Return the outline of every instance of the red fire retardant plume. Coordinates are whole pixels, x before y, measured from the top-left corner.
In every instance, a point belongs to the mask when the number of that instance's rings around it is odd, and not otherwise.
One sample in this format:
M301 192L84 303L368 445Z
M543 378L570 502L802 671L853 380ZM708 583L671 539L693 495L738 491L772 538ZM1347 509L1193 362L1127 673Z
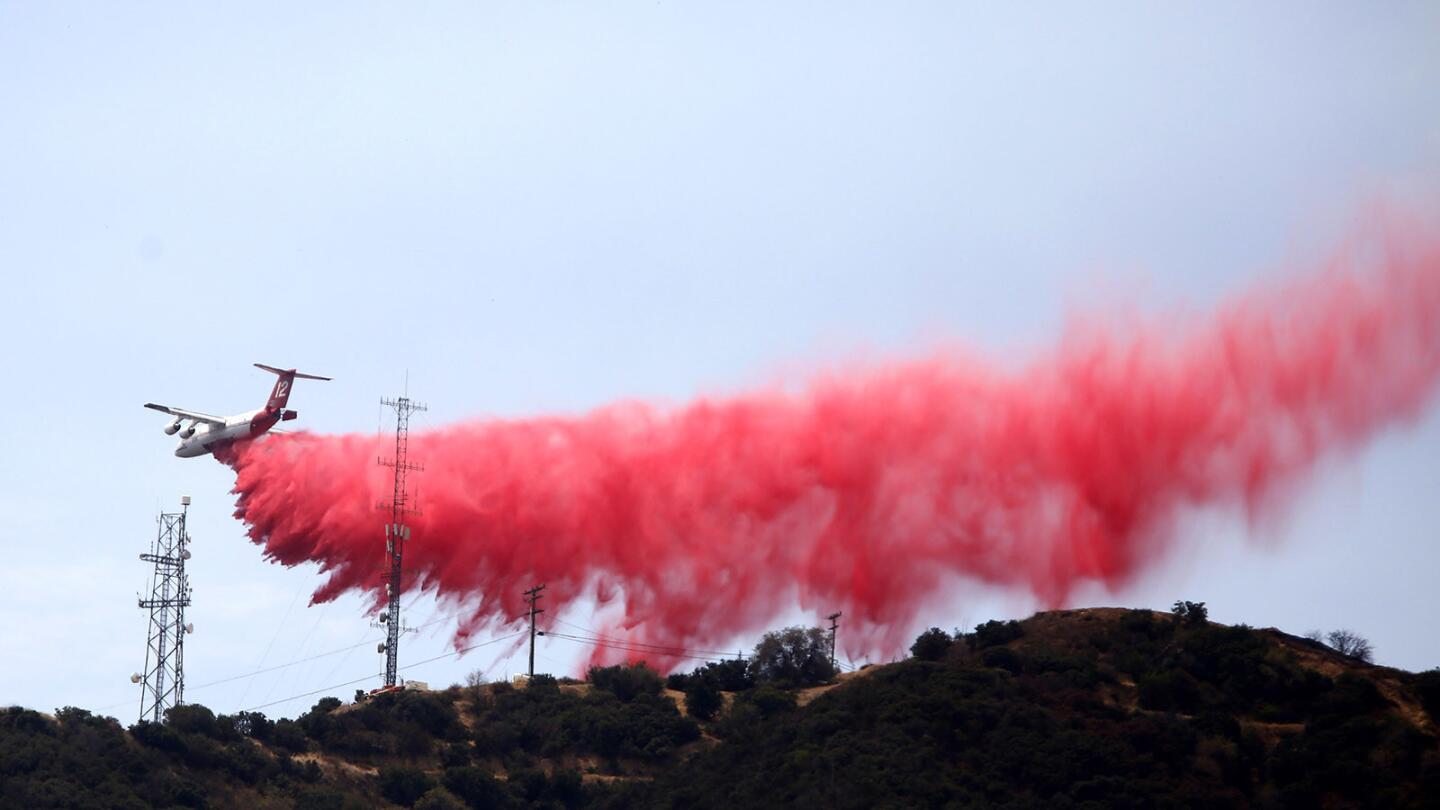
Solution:
M1179 509L1197 506L1263 508L1325 455L1353 449L1386 427L1418 416L1440 377L1440 251L1434 241L1391 234L1370 252L1348 251L1284 285L1252 291L1199 322L1074 326L1054 349L1019 368L1005 368L959 352L817 375L805 384L663 407L627 401L585 415L471 422L412 434L411 456L423 461L421 507L405 552L406 589L430 589L463 611L459 637L521 620L521 590L543 582L551 612L578 598L624 602L619 627L632 640L704 650L766 628L794 604L817 613L845 612L847 650L891 654L905 647L918 609L968 579L1030 592L1045 604L1060 605L1080 582L1119 586L1166 553ZM268 558L286 565L316 561L329 575L315 602L357 589L382 602L383 515L374 506L389 495L389 471L375 463L393 449L389 437L300 434L268 437L237 449L228 459L237 474L238 514Z

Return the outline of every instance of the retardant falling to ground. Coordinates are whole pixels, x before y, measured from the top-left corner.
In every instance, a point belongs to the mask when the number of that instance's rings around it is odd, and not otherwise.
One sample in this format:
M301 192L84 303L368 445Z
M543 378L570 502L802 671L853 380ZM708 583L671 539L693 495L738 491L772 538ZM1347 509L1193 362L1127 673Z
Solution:
M1254 291L1185 326L1166 318L1112 329L1096 318L1068 330L1053 350L1022 365L993 364L962 350L817 374L803 383L666 407L630 401L578 416L468 422L411 435L411 457L423 460L421 507L405 551L407 590L424 588L463 608L460 636L520 620L522 589L543 582L551 612L578 598L624 603L620 627L634 640L709 650L739 634L763 630L795 604L819 614L844 611L846 651L892 654L906 645L919 609L968 579L1026 591L1053 607L1086 580L1116 588L1161 559L1175 541L1175 518L1189 506L1260 510L1294 488L1321 458L1356 448L1382 430L1417 416L1430 400L1440 376L1440 246L1432 239L1391 229L1312 267L1295 267L1285 282ZM389 495L389 471L375 463L394 448L389 436L299 434L264 438L234 451L238 513L269 558L287 565L313 561L329 574L315 601L359 589L382 601L383 517L374 506Z

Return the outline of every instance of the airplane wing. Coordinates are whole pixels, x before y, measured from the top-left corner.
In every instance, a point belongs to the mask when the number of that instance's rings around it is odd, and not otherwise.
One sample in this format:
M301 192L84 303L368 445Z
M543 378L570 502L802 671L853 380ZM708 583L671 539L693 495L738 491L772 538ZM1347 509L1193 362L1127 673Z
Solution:
M151 403L146 403L144 407L172 415L176 417L202 422L222 427L226 425L224 418L197 412Z

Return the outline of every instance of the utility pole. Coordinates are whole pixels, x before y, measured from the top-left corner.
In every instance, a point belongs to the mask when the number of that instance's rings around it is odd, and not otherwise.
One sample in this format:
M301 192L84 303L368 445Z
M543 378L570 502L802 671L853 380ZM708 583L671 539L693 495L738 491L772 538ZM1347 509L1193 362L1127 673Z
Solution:
M838 624L838 620L843 613L837 612L827 617L831 621L830 631L830 661L833 671L836 667L836 639Z
M529 647L529 655L528 678L534 678L534 650L537 633L535 620L537 615L545 610L536 608L537 601L544 597L540 594L545 588L545 584L540 584L524 592L529 608L528 614L529 618L529 632L530 636ZM543 631L539 631L538 635L544 635Z
M158 531L149 553L140 554L140 559L153 564L150 599L137 599L140 608L149 610L147 654L144 675L137 673L131 676L132 682L143 684L140 712L140 721L162 722L166 709L183 704L184 683L183 650L184 636L193 631L193 626L185 623L184 608L190 605L191 590L185 570L185 562L192 556L187 547L191 540L186 530L186 516L191 499L183 495L179 512L163 513L157 518Z
M393 459L376 459L379 464L393 469L393 488L391 501L378 503L378 508L390 512L390 520L386 525L386 567L382 575L388 601L386 612L380 615L380 622L386 625L387 639L378 649L386 655L384 682L385 687L395 687L398 667L398 639L403 630L400 614L400 599L403 588L402 549L412 533L404 521L405 516L418 513L409 504L409 494L406 488L407 473L423 471L422 466L408 462L408 427L411 413L428 410L424 405L413 402L405 395L395 400L381 399L382 404L394 408L396 415L395 451Z

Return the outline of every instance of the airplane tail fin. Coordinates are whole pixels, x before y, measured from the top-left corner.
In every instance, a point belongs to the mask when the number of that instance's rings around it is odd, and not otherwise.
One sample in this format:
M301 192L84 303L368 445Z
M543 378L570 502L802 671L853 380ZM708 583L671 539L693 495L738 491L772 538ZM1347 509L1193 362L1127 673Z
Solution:
M294 379L298 378L327 381L332 378L299 372L294 369L282 369L258 363L254 363L256 367L277 375L277 379L266 405L267 410L273 411L283 409L287 403L293 384Z

